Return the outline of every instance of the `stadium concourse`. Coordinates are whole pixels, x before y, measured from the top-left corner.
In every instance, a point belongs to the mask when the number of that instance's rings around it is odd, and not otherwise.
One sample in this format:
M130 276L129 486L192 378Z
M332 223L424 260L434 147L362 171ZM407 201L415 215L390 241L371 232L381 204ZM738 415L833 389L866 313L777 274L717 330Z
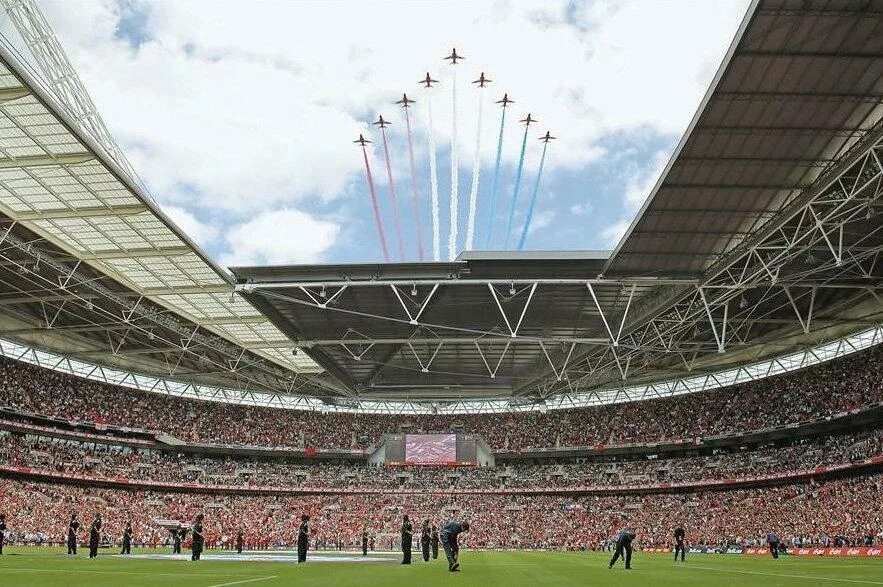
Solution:
M2 1L10 23L0 34L0 543L0 576L28 585L148 585L183 580L208 587L248 584L437 585L462 561L469 585L622 585L624 575L607 571L611 551L635 551L634 585L883 584L883 223L883 4L876 0L755 0L691 123L631 226L614 251L465 251L431 262L221 268L158 208L116 145L41 12L32 0ZM440 563L421 561L424 519L441 534ZM671 561L677 528L685 530L686 564ZM63 548L90 543L96 558L62 556ZM460 522L463 559L444 560ZM176 553L183 532L195 561L184 569ZM415 566L385 564L409 559L407 514L413 524ZM307 565L292 563L307 547ZM200 563L198 534L207 550Z

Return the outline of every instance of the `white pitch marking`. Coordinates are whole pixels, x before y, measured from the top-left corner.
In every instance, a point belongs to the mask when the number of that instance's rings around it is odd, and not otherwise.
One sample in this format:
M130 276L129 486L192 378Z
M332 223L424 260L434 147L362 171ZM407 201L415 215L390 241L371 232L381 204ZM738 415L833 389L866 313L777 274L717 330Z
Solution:
M260 577L242 580L211 585L210 587L223 587L242 584L260 581L277 578L277 576L263 576L265 577Z
M134 571L112 570L80 569L75 569L65 568L62 572L69 573L115 574L124 575L140 575L177 576L200 576L215 575L222 576L226 574L220 572L198 573L190 573L186 572L182 573L159 573L151 571ZM60 569L43 568L3 567L2 571L23 572L58 572Z
M812 575L805 575L778 573L769 573L765 572L720 568L699 566L690 565L677 568L691 568L695 569L736 573L752 575L768 576L817 580L862 584L877 585L883 585L883 582L867 580L839 578L823 577Z

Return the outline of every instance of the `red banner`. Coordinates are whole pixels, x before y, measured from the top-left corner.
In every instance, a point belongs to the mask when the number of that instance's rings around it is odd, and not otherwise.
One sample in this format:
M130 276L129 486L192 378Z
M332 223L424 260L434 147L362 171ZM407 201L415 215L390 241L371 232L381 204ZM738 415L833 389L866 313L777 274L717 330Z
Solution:
M792 548L788 550L788 555L799 556L821 556L844 557L878 557L883 558L883 547L841 547L819 548ZM765 547L754 547L744 549L743 554L752 555L769 555L769 549Z

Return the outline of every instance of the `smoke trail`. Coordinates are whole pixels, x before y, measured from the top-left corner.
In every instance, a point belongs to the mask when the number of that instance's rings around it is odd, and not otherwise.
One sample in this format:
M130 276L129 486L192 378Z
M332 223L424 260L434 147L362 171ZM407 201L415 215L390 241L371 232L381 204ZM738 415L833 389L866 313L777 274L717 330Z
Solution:
M381 132L390 189L391 203L393 211L394 227L396 232L398 252L400 261L404 261L404 247L398 209L396 193L392 173L387 138L384 127L381 125Z
M537 198L539 187L548 145L546 141L544 144L536 179L526 218L520 237L518 248L519 251L523 249L528 232Z
M508 248L508 244L510 237L514 216L515 209L520 188L525 156L528 129L529 125L526 125L523 137L517 169L512 199L509 213L506 233L505 238L505 248Z
M389 255L378 204L373 178L368 160L366 147L362 145L363 154L367 179L371 196L374 216L385 262L389 262Z
M413 206L414 218L417 234L418 256L420 261L424 261L424 255L421 217L420 212L420 206L414 159L412 135L409 112L409 108L404 108L405 113L408 143L409 157L412 187L413 197Z
M437 173L437 157L433 123L431 89L427 90L428 133L430 156L429 155L430 175L432 232L433 232L433 261L440 261L440 242L439 209L438 182Z
M449 254L449 259L454 260L458 237L458 201L459 197L458 192L458 162L457 139L457 91L456 68L454 63L452 71L452 112L453 116L452 127L451 150L451 184L450 211Z
M482 103L484 96L484 88L480 86L479 91L475 153L474 158L472 180L469 203L469 209L467 225L466 250L472 250L473 246L474 228L477 205L477 200L479 183L480 165L481 125L482 127Z
M495 218L495 208L497 197L499 173L501 162L501 156L504 134L506 114L507 109L504 106L502 110L497 147L495 167L491 193L490 196L490 205L485 243L485 249L489 249L491 245L492 241L493 222Z

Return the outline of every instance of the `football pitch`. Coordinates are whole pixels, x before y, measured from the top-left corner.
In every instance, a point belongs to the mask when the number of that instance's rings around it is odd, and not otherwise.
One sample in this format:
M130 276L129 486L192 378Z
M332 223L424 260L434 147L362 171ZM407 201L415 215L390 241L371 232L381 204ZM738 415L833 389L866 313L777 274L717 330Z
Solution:
M425 563L418 557L410 567L401 565L395 554L376 554L365 559L354 553L317 553L304 565L293 564L290 554L263 552L240 556L212 550L198 563L173 558L162 551L140 551L128 558L105 552L91 562L86 556L68 557L59 549L39 548L6 548L0 560L0 575L3 585L76 587L182 585L190 587L230 587L238 585L261 587L300 586L430 587L443 585L524 587L549 586L648 586L671 585L728 587L732 586L883 585L883 559L784 557L776 561L766 557L734 555L693 555L684 563L674 563L668 555L635 553L632 570L623 570L621 563L611 571L606 567L610 556L605 553L490 552L465 551L461 553L462 573L448 573L443 559Z

